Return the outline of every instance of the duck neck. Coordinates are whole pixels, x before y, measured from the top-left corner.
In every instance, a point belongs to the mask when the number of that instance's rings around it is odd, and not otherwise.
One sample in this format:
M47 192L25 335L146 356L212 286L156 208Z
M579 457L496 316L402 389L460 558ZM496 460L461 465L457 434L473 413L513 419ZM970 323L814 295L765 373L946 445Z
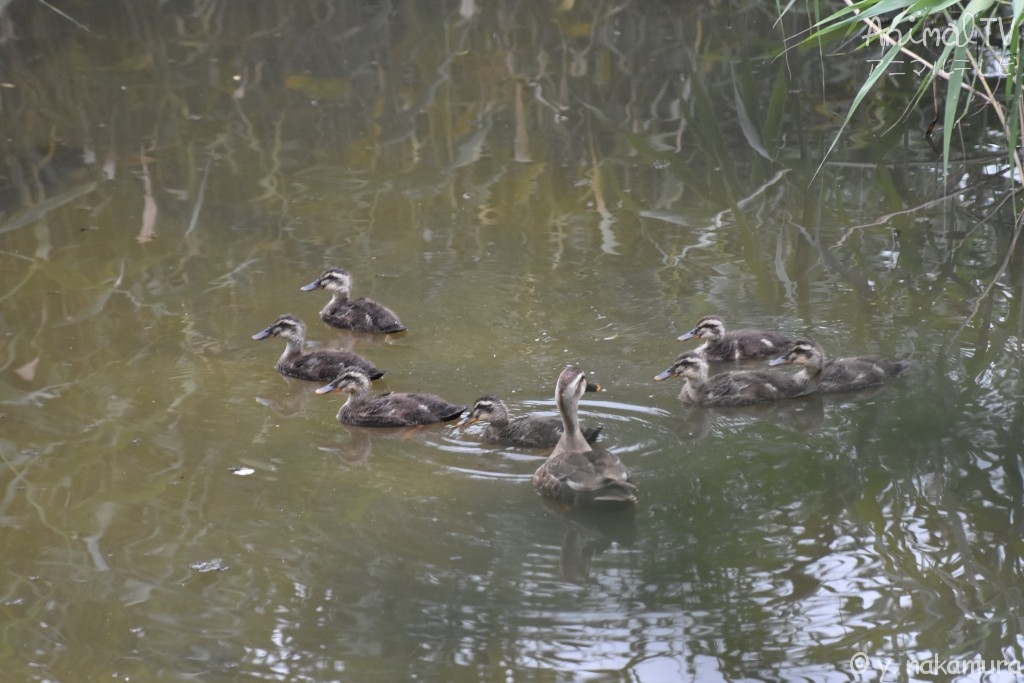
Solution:
M349 291L346 289L337 289L332 292L332 298L330 304L331 307L335 307L349 300Z
M343 289L341 290L332 290L332 297L320 312L321 317L331 314L334 311L341 305L348 301L348 291Z
M345 402L339 409L337 415L340 422L343 415L350 411L357 409L360 402L364 401L368 393L367 389L352 389L346 390L347 398Z
M281 356L278 362L279 365L293 361L303 354L304 338L300 337L285 337L286 347Z
M708 377L708 370L705 364L701 364L687 372L679 397L684 401L697 402Z
M370 395L370 386L360 385L352 387L348 392L349 396L345 404L354 404L364 400Z
M699 391L703 385L703 379L686 377L680 392L679 397L682 401L692 403L698 402L699 396Z
M802 366L800 370L793 376L795 380L803 384L814 384L820 381L824 373L824 362L819 358L814 358L812 361Z
M560 412L563 424L563 434L559 443L561 451L583 451L590 450L590 446L583 435L579 425L578 414L578 396L571 399L567 399L564 403L559 405Z

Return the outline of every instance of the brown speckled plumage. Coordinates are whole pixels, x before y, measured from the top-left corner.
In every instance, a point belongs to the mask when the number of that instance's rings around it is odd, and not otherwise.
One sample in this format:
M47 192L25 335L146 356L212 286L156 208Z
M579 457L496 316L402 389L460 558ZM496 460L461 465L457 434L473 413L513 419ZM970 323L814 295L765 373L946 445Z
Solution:
M370 379L379 379L386 372L374 366L372 362L357 353L338 349L319 349L304 353L306 327L302 320L293 315L285 314L278 317L271 325L252 336L252 340L260 340L272 337L282 337L286 342L286 348L274 367L283 375L311 381L328 382L334 379L344 370L350 368L358 369L367 374Z
M752 329L744 329L726 332L724 323L720 317L711 315L701 318L692 330L680 336L678 340L683 341L694 338L699 338L706 341L693 351L708 361L726 361L753 360L771 357L785 350L790 342L789 338L779 333Z
M355 369L343 373L329 384L318 389L315 393L322 394L340 391L350 395L337 414L337 420L343 424L365 427L406 427L446 422L459 418L466 409L465 405L454 404L435 394L392 392L375 395L370 395L370 380L365 374Z
M407 330L393 311L375 301L366 298L350 299L351 283L351 275L342 268L331 267L326 269L316 280L300 288L303 292L323 288L332 292L332 300L319 312L322 321L333 327L355 331L382 334L390 334Z
M665 371L655 376L657 382L676 376L683 376L685 380L679 397L682 402L695 405L729 407L750 405L807 394L807 388L788 373L763 370L731 371L708 376L708 362L695 351L682 353Z
M783 355L771 361L770 365L796 364L802 367L794 376L797 381L815 393L834 393L857 390L882 385L904 373L910 366L910 361L904 360L894 361L875 356L868 356L827 359L819 344L805 339L794 341Z
M529 414L513 418L509 417L507 406L502 400L494 396L483 396L476 401L467 415L455 426L460 427L477 422L488 423L482 434L483 440L489 443L506 446L526 448L554 448L563 433L563 425L560 417L534 414ZM588 443L594 443L603 427L598 426L583 429L583 435Z

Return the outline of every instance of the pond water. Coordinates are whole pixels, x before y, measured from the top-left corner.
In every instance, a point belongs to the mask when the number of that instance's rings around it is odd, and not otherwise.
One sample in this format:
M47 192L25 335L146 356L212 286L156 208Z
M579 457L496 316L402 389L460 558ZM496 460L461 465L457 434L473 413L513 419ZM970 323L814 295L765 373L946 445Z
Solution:
M825 163L821 161L869 64L863 55L834 59L795 50L776 58L779 41L806 26L795 16L778 25L769 3L380 3L76 2L60 7L22 0L0 4L0 121L6 166L0 196L0 526L6 571L0 582L0 647L9 680L555 681L944 680L971 661L1005 670L989 680L1010 680L1022 657L1022 270L1000 150L982 116L965 122L960 155L945 178L935 149L921 135L932 115L927 105L902 118L910 76L895 76L853 121ZM554 412L553 383L566 363L578 364L606 390L583 399L582 422L605 426L600 442L632 468L641 492L634 515L573 515L543 503L528 481L546 454L484 445L478 427L433 426L415 433L345 429L334 420L341 399L273 371L284 342L249 338L286 311L306 320L310 346L354 348L388 371L375 390L430 391L465 404L486 393L504 397L513 413ZM764 327L818 340L833 355L875 354L913 360L909 374L881 390L736 409L684 407L677 383L651 380L690 344L675 340L707 312L722 315L730 327ZM410 331L389 340L355 338L316 319L328 295L299 291L330 264L351 270L355 292L393 307Z

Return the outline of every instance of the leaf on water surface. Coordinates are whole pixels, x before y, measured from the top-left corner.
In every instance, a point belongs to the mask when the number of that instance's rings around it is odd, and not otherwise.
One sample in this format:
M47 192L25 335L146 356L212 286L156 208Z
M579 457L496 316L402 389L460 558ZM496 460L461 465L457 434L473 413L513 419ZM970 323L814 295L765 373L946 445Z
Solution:
M673 224L683 226L693 226L699 224L690 216L657 210L645 210L638 213L642 217L650 218L667 222Z
M153 240L156 235L155 225L158 212L157 206L153 194L152 183L145 157L140 149L140 157L142 160L142 171L141 178L144 188L144 205L142 226L136 239L139 244L146 243Z
M201 573L206 573L216 571L226 571L229 567L224 562L222 558L214 558L210 560L194 562L189 565L192 570Z
M602 252L611 255L619 255L618 248L620 244L611 226L615 223L614 218L608 217L601 220L599 224L599 229L602 237L601 248Z
M156 234L155 226L158 210L155 200L152 195L146 195L144 199L143 222L139 233L136 238L136 241L141 244L151 241L155 238Z
M29 383L35 379L36 372L41 356L37 356L36 358L20 367L15 370L16 374Z

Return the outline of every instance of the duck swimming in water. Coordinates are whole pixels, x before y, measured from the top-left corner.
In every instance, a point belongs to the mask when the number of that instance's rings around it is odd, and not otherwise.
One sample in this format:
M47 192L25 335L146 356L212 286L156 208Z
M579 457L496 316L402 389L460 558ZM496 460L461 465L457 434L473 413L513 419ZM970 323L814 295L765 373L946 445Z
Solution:
M904 373L911 365L909 360L894 361L875 356L868 356L827 359L820 345L810 340L803 339L792 342L787 351L781 356L770 361L769 365L796 364L802 367L793 377L810 391L821 393L834 393L857 390L882 385Z
M385 371L374 366L372 362L360 355L349 351L333 349L320 349L304 353L303 349L305 341L306 327L302 320L292 314L285 314L280 316L268 327L253 335L251 339L260 340L272 337L282 337L288 345L274 367L283 375L311 381L328 382L336 377L346 368L356 368L367 374L370 379L378 379L384 375Z
M345 269L330 266L314 281L300 288L302 292L322 288L332 292L332 300L319 312L322 321L333 327L355 331L382 334L390 334L407 330L393 311L375 301L365 298L349 299L353 279Z
M466 416L454 426L461 427L477 422L488 423L482 434L484 441L494 444L522 448L553 448L558 442L563 432L563 425L561 417L529 414L510 419L507 407L502 400L494 396L483 396L476 401ZM598 426L583 429L583 436L588 443L594 443L603 427Z
M318 394L337 392L349 393L349 397L337 413L337 420L343 424L362 427L408 427L445 422L458 419L465 410L466 406L451 403L436 394L391 392L370 396L371 386L369 376L358 370L352 369L345 371L328 384L316 390Z
M586 391L599 391L601 387L587 381L585 374L577 367L570 365L562 371L556 384L555 399L563 424L563 432L552 453L536 471L532 478L533 487L543 496L582 508L613 510L627 508L635 503L637 490L629 471L616 455L602 450L594 450L583 435L578 422L578 403Z
M692 330L678 337L679 342L695 338L705 339L704 343L692 351L708 361L730 361L763 359L773 356L785 350L790 342L789 338L779 333L752 329L744 329L727 332L721 317L710 315L700 319Z
M709 376L708 362L694 350L682 354L664 371L654 377L655 382L681 375L685 380L679 398L683 403L706 406L743 406L799 396L808 393L807 387L788 373L759 370L744 370L724 372Z

